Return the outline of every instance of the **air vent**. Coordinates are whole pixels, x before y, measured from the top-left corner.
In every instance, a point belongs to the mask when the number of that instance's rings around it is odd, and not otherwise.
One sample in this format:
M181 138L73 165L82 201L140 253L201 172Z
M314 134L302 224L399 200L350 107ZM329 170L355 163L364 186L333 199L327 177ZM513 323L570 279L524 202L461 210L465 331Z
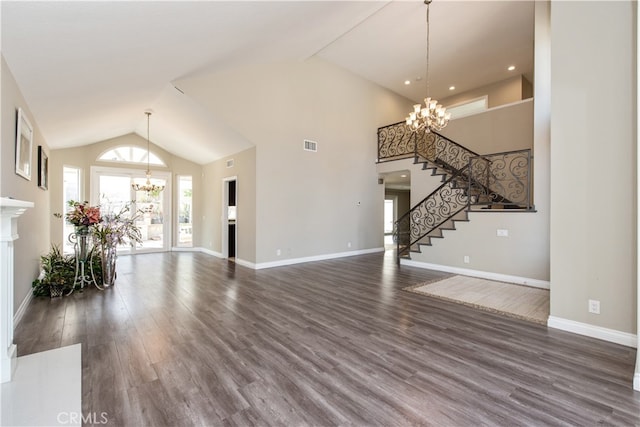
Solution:
M234 159L230 159L226 161L226 166L227 168L231 168L234 167Z
M317 142L305 139L304 142L304 150L307 151L317 152Z

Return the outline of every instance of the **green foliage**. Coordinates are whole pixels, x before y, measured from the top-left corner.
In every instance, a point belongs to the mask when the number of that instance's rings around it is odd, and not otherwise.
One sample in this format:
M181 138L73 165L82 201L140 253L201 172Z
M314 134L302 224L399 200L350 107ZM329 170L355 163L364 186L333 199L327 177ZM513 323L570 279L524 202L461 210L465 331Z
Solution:
M39 278L32 282L32 291L34 296L51 296L51 286L60 287L64 294L68 293L74 285L75 273L75 257L72 255L64 255L58 246L52 246L49 253L40 257L43 274L41 279ZM102 271L99 253L93 253L91 259L94 275L97 281L101 281L102 277Z

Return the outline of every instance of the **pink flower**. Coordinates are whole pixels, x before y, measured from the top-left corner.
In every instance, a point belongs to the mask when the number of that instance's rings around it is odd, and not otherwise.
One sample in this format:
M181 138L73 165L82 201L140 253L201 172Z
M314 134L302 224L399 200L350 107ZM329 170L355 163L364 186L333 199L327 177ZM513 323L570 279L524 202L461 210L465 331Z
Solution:
M93 225L99 223L101 219L99 207L88 206L88 202L82 202L84 203L70 201L69 205L73 207L73 209L66 213L65 217L67 221L76 226L82 225L87 226Z
M85 214L88 221L88 225L97 224L100 220L100 211L99 207L89 207L85 209Z

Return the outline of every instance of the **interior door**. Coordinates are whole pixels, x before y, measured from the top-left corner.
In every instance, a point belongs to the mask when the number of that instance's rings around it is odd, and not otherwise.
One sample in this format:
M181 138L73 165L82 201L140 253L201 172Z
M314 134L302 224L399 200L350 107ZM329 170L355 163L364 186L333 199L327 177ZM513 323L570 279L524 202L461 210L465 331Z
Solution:
M222 257L227 259L234 260L238 257L237 236L238 231L237 216L237 193L238 189L237 182L237 177L230 177L224 178L222 182L222 213L221 218L222 220L221 229L222 227L221 240Z

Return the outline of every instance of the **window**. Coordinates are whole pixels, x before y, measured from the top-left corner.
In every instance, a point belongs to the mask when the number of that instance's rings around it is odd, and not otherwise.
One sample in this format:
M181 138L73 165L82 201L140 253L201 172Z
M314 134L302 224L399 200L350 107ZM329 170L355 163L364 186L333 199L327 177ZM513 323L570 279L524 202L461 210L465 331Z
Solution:
M485 94L485 96L447 107L447 112L451 113L451 119L455 119L479 113L488 110L488 98Z
M121 162L128 163L147 164L147 153L148 157L149 164L153 165L166 166L164 162L157 156L153 153L139 147L131 146L124 146L111 149L99 156L98 160L110 162Z
M192 208L193 204L192 199L192 176L178 176L178 195L179 199L178 214L178 247L192 247L193 243L192 238Z
M74 167L63 166L63 208L61 212L65 213L71 209L68 204L70 200L82 202L81 197L81 169ZM64 221L63 224L63 254L70 254L74 253L73 245L69 239L69 235L74 232L74 226Z

